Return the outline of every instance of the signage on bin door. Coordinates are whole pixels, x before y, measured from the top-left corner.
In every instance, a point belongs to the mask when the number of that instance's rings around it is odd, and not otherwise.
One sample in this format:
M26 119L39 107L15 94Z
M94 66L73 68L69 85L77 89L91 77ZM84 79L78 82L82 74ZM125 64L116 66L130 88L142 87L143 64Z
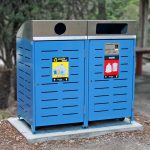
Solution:
M52 58L52 80L53 82L68 81L69 79L69 58L67 57L54 57L56 58Z
M113 54L118 55L119 53L119 44L117 43L107 43L105 46L105 55L108 55Z
M119 76L119 44L117 43L106 43L105 46L105 55L104 59L105 57L104 62L104 78L118 78Z
M118 78L119 76L119 56L105 56L104 65L104 78Z

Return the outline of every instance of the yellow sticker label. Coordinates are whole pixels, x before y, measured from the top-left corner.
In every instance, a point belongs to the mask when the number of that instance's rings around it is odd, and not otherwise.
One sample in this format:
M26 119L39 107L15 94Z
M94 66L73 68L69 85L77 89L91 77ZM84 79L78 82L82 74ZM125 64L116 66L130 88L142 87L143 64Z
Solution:
M67 57L55 57L57 58L52 58L52 81L56 82L63 81L68 81L69 79L69 58Z

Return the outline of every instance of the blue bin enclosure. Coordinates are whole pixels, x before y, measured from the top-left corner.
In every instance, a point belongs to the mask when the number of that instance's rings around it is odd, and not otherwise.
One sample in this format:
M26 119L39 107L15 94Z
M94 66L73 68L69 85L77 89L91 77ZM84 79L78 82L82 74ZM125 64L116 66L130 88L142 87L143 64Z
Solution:
M122 120L125 118L129 118L132 122L134 113L133 114L134 94L135 72L135 45L136 41L135 30L135 22L133 21L125 22L127 21L106 21L108 20L100 21L88 21L88 45L89 49L88 53L88 73L89 71L88 77L89 81L88 86L88 108L85 110L88 112L87 119L89 121L93 121L111 119L118 119Z
M89 54L90 52L89 65L89 100L89 121L102 120L108 119L123 118L127 117L129 118L133 118L133 111L134 91L134 72L135 68L134 63L134 56L135 58L134 52L135 40L133 39L122 39L118 40L118 39L114 40L110 39L104 40L106 39L102 39L100 40L90 40L90 47ZM104 78L104 65L106 53L105 55L105 46L107 43L111 44L116 43L120 44L119 45L119 55L118 53L119 61L119 74L117 78ZM116 55L112 54L108 54L107 56L113 57Z
M118 23L117 21L68 21L32 20L24 23L20 28L17 34L17 92L18 110L17 114L19 118L23 118L31 127L34 134L38 127L74 123L82 123L84 127L88 127L89 122L93 121L111 119L120 119L122 120L127 117L132 121L133 117L134 90L135 74L135 40L136 38L133 31L134 27L134 21L122 21Z
M76 23L73 21L62 21L61 23L58 21L26 21L19 30L17 34L17 88L18 110L18 117L24 119L31 127L34 134L37 127L53 125L73 123L84 123L84 93L85 89L84 82L85 71L84 61L85 49L86 21L77 21ZM75 30L70 31L71 27Z

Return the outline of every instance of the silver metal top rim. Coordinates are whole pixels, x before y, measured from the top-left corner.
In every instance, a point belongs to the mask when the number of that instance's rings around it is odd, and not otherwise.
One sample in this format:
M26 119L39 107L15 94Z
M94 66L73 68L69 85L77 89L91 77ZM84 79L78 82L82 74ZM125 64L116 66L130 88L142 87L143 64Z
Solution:
M51 40L49 41L56 40L79 40L94 39L136 39L136 35L119 35L121 36L117 35L112 35L114 36L109 35L105 36L107 35L103 36L104 35L100 36L59 36L53 37L55 36L49 37L33 37L33 41L40 41Z

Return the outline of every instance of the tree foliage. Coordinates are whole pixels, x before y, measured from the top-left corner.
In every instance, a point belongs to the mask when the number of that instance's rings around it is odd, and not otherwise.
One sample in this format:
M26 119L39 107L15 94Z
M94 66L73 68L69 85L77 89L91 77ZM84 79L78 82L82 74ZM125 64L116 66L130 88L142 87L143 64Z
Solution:
M114 19L133 20L137 20L138 18L138 14L139 6L138 6L139 4L139 0L106 0L107 17L107 19L112 19L116 20Z
M138 4L139 0L127 0L129 1L123 0L16 0L0 0L0 58L3 62L4 63L6 68L12 68L13 65L15 61L15 39L16 33L19 28L24 21L31 19L55 19L53 20L59 19L57 20L64 19L137 19L138 17Z

